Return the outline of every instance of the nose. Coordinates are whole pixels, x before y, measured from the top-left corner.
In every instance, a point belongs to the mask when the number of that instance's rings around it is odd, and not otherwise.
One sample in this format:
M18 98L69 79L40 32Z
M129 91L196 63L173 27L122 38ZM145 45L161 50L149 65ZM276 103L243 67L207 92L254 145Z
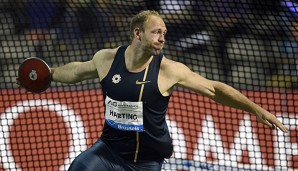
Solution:
M160 35L158 40L160 41L158 42L163 42L161 43L165 42L165 36L166 35L162 34Z

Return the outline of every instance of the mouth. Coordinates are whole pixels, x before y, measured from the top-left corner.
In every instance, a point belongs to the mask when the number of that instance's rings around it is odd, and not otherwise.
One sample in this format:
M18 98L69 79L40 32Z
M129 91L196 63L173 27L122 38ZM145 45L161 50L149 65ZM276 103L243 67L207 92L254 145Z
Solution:
M162 44L155 44L154 47L154 49L158 50L162 50L164 45Z

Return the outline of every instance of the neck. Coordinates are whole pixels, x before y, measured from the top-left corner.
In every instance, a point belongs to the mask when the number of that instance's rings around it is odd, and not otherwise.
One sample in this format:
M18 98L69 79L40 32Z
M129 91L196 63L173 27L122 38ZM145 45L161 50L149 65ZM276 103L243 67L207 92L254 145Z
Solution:
M139 72L144 70L150 63L152 59L152 54L147 54L139 47L131 45L129 45L125 52L125 61L126 67L129 71L134 72Z

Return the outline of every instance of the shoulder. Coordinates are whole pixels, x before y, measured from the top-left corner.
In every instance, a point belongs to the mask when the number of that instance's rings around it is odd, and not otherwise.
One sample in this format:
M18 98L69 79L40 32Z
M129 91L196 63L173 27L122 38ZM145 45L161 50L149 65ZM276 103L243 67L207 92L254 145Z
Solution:
M107 49L102 49L96 52L94 56L93 57L93 61L100 61L100 62L108 60L112 60L114 59L117 52L119 48L118 46L117 48Z
M117 48L109 49L105 49L99 50L99 51L95 53L92 60L97 69L100 80L102 80L107 74L114 60L116 54L119 48L118 46Z
M211 97L214 95L214 81L207 79L203 77L198 73L192 71L189 67L184 64L180 62L178 62L165 58L162 62L161 68L162 74L161 73L162 77L161 83L163 81L167 82L166 85L169 85L165 88L176 86L177 86L189 89L206 96Z
M187 66L180 62L175 61L167 58L164 56L161 62L159 76L158 80L159 88L161 92L163 95L167 95L171 94L173 87L176 85L180 86L180 82L181 82L188 77L194 73L187 67Z
M175 76L180 77L178 76L184 73L191 72L191 70L184 64L180 62L175 61L167 58L164 56L161 63L161 71L166 73L167 74L171 74L171 76Z

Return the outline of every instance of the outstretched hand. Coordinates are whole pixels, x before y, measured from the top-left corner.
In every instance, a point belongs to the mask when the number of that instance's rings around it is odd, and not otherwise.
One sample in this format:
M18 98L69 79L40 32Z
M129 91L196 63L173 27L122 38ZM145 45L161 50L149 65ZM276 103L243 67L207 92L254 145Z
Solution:
M256 114L258 121L259 121L264 124L271 128L271 129L275 129L276 127L276 126L282 131L286 133L288 132L288 130L274 115L268 112L264 112L266 113Z
M30 57L26 59L20 64L18 71L18 77L16 81L16 82L20 88L21 87L32 93L40 93L44 91L50 86L51 82L51 72L50 68L46 62L39 58L35 57Z
M21 83L18 77L17 76L15 84L16 83L18 87L19 88L23 87L21 85Z

